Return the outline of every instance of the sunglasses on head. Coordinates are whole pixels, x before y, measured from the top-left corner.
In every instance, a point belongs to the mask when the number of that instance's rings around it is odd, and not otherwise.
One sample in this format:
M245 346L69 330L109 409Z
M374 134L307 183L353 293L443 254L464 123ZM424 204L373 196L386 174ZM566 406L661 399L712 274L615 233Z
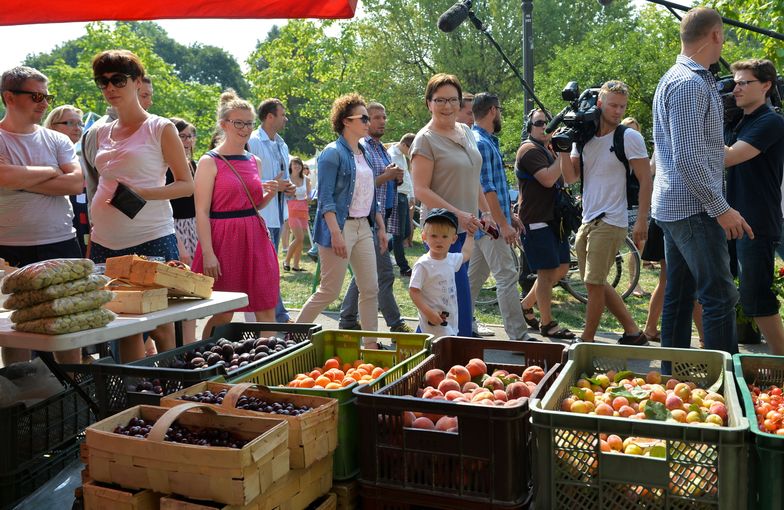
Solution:
M360 119L362 123L367 124L370 122L370 117L367 115L362 114L364 115L354 115L346 117L348 119L354 120L355 119Z
M7 90L14 94L26 94L31 96L32 101L36 103L42 103L45 99L48 103L52 103L56 97L54 95L46 94L40 92L36 92L21 90Z
M118 73L107 78L103 76L94 77L94 81L99 89L106 89L110 83L117 88L124 88L127 84L128 78L134 79L134 77L130 75Z

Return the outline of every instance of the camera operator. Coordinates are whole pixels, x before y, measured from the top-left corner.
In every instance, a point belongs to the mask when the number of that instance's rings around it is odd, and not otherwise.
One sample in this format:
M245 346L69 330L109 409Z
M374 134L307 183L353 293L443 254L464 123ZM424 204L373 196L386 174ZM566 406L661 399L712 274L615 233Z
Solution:
M695 294L704 307L703 322L706 348L737 353L737 337L735 325L735 305L739 297L729 267L729 255L725 239L742 238L744 231L752 238L754 233L741 215L728 204L722 193L723 171L722 102L708 67L719 60L724 40L722 19L715 10L698 6L685 14L680 24L681 53L674 64L660 80L654 97L653 114L657 169L651 212L664 233L667 271L667 278L662 319L662 346L688 348L691 342L691 322Z
M735 241L737 250L740 303L746 316L752 317L764 336L774 355L784 355L784 326L779 315L779 302L772 288L774 271L775 246L781 241L782 219L780 211L782 171L784 163L784 117L776 113L768 104L768 99L774 91L777 71L771 61L754 59L735 62L731 67L735 85L733 93L737 107L743 110L743 117L735 124L725 125L725 165L727 169L727 202L746 219L755 234L754 238L742 237Z
M624 116L628 102L628 87L621 81L608 81L601 86L596 106L601 110L598 130L580 151L577 143L573 146L570 160L564 159L564 176L567 182L583 179L583 218L575 243L580 273L588 292L585 329L579 341L593 342L605 305L625 330L618 343L624 345L643 345L647 343L646 338L631 316L621 297L606 280L620 246L624 243L628 227L626 182L628 178L625 166L614 152L615 132ZM635 243L640 243L647 238L647 224L652 184L648 154L642 134L632 129L625 129L623 133L624 153L640 185L638 215L633 230Z

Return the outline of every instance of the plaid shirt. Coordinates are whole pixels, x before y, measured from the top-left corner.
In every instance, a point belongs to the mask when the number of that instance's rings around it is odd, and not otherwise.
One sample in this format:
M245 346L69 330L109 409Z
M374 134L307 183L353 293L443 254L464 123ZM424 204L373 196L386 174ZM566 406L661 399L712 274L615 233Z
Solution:
M386 231L391 234L396 235L400 233L400 223L396 206L397 194L397 184L395 180L390 180L376 187L376 194L379 210L385 219L386 227ZM391 163L391 159L383 145L380 141L368 136L363 140L363 144L366 150L365 155L367 161L374 173L374 178L384 173L386 167ZM388 218L386 217L388 209L391 209Z
M482 157L482 163L480 173L480 182L484 193L496 192L500 206L508 223L511 224L511 215L508 185L498 138L475 123L472 129L477 141L477 147ZM484 234L480 229L476 238L480 238Z
M652 199L652 215L656 220L673 222L704 212L713 218L727 211L729 206L724 195L724 167L723 109L714 78L710 72L688 57L679 54L676 63L660 80L654 97L653 114L655 153L657 170Z

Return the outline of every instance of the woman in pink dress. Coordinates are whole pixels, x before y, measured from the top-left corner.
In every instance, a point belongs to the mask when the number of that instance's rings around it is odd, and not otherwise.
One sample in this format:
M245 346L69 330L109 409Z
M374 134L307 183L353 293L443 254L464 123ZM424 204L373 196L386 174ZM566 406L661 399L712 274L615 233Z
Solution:
M196 227L199 241L194 255L193 270L215 278L214 290L244 292L249 296L249 305L236 311L254 312L258 322L274 322L279 289L279 271L276 254L263 220L256 210L265 207L277 191L276 180L261 183L259 176L260 160L245 150L245 146L253 130L256 112L250 103L240 98L230 89L221 95L217 117L223 137L219 144L200 159L195 178ZM213 327L230 322L234 311L214 315L205 326L206 337L210 335ZM249 199L245 188L250 193L253 203Z

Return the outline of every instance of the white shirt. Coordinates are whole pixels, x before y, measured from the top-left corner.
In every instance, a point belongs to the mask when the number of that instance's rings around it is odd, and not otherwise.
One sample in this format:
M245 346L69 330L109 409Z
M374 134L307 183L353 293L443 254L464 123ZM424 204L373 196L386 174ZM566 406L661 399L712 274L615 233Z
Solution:
M583 150L583 193L582 197L583 215L583 223L588 223L604 212L603 221L611 225L624 228L628 228L625 167L611 150L613 145L614 131L602 136L595 136L588 141ZM643 136L633 129L626 129L624 133L624 150L628 160L643 159L648 157ZM574 143L571 157L580 157Z
M248 141L249 151L261 159L260 174L261 182L272 180L282 171L284 179L289 179L288 167L290 158L288 146L280 135L276 134L273 141L263 129L259 127L250 137ZM261 210L261 214L269 228L281 228L281 221L287 217L287 208L283 207L283 219L281 217L278 193L276 193L270 202Z
M355 183L352 198L349 209L349 217L356 218L367 217L370 213L372 202L375 197L375 188L373 171L362 154L354 154L356 173Z
M444 259L438 260L432 258L429 251L419 258L413 266L410 282L410 287L420 289L426 304L438 313L445 311L450 315L446 318L447 326L436 325L430 326L426 317L419 311L420 329L426 333L441 336L456 336L458 329L458 310L455 274L463 264L463 257L461 253L448 253Z
M407 158L406 157L399 148L399 143L395 143L388 149L388 153L392 162L404 170L403 183L398 185L397 192L405 195L410 198L413 198L413 185L411 176L409 171Z

